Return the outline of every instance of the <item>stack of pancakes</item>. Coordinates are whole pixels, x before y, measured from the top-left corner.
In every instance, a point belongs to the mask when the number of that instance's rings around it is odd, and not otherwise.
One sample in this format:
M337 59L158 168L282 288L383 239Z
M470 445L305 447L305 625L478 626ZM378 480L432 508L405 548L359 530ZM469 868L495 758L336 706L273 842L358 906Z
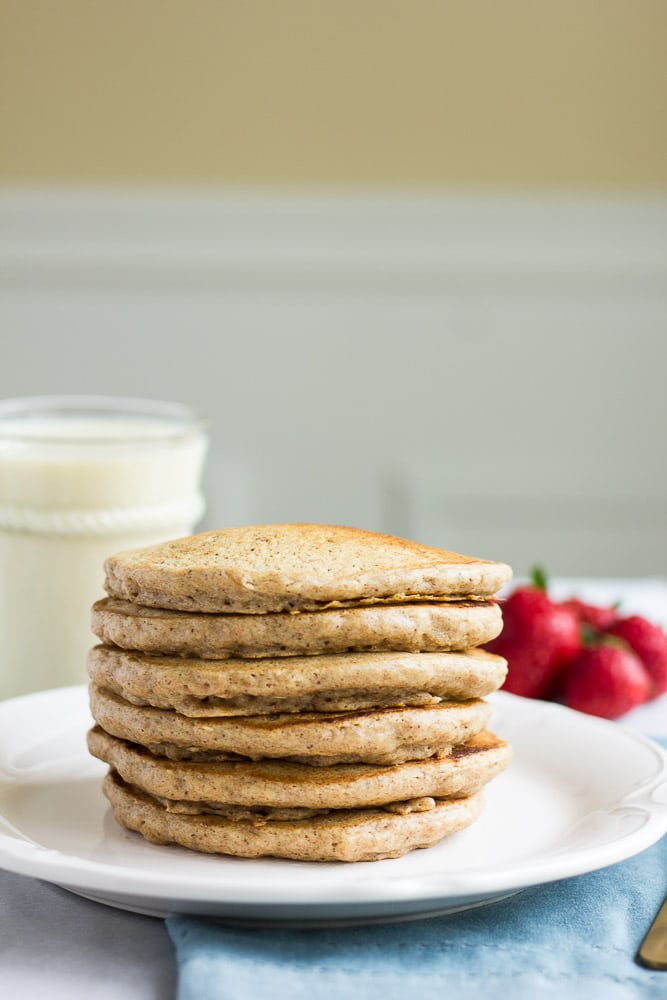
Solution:
M111 766L103 787L118 822L154 843L176 843L196 850L247 857L274 856L297 859L358 861L394 857L434 843L476 820L482 807L481 788L509 763L510 747L485 729L491 710L483 698L503 684L506 661L476 648L501 631L501 610L492 597L512 576L508 567L353 528L303 524L284 524L219 530L113 556L105 562L107 598L93 605L93 631L103 642L90 651L91 705L96 725L89 734L89 750Z

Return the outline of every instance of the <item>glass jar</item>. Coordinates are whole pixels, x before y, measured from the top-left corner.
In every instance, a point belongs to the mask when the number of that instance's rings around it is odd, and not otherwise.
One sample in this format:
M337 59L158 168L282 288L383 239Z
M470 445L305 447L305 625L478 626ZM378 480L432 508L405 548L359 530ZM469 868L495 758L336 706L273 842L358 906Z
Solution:
M190 534L205 509L199 486L207 445L204 423L187 408L177 404L111 397L55 396L0 401L0 697L86 681L86 653L95 640L90 630L90 607L103 593L103 562L106 557L123 549L139 547Z

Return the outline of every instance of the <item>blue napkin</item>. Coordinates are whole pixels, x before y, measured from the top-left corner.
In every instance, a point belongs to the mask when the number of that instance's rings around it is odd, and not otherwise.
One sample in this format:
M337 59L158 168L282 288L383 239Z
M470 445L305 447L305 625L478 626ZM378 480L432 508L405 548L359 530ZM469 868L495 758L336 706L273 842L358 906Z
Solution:
M667 972L648 971L634 963L634 956L667 888L667 837L638 856L607 869L521 892L507 900L448 916L408 923L350 928L298 930L236 928L205 919L173 917L166 924L176 948L179 973L178 1000L254 1000L258 998L388 1000L411 997L465 1000L560 998L585 997L589 1000L618 1000L667 997Z
M421 1000L557 1000L610 1000L667 999L667 972L652 971L635 964L635 954L667 891L667 841L667 837L635 857L600 871L525 890L503 901L447 916L399 924L327 929L250 928L229 926L207 919L176 917L167 920L167 928L176 948L179 976L178 1000L303 1000L409 1000L413 995Z

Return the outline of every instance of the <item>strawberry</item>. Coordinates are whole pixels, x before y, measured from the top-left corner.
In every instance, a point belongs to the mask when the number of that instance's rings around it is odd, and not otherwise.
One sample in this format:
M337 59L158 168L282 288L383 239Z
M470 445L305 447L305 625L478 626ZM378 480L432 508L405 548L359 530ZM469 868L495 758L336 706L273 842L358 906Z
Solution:
M622 715L646 700L651 688L651 679L637 655L620 644L600 644L583 649L571 664L564 681L563 701L569 707L586 713L611 719Z
M577 616L581 624L596 632L603 632L612 626L618 619L617 605L609 607L593 605L576 598L571 599L561 602L561 606L571 609Z
M549 698L557 688L566 665L581 647L579 620L574 612L552 601L542 586L526 585L513 591L503 604L503 632L485 648L506 658L508 662L508 675L504 685L505 690L528 697ZM538 582L542 582L543 577L537 576Z
M608 633L624 641L634 652L641 661L651 679L652 685L651 698L667 691L667 632L642 616L634 615L617 620L607 629Z

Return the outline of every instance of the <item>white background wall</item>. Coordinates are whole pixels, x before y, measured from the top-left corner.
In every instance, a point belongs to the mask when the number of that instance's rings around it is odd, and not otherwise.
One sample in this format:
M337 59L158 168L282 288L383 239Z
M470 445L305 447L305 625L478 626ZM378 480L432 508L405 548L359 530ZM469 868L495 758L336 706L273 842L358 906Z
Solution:
M557 574L614 575L664 574L667 569L667 390L667 203L407 197L129 194L41 194L6 191L0 198L0 397L46 393L109 393L181 400L209 417L212 443L205 483L209 507L205 526L279 520L321 520L375 528L512 563L519 574L539 560Z

